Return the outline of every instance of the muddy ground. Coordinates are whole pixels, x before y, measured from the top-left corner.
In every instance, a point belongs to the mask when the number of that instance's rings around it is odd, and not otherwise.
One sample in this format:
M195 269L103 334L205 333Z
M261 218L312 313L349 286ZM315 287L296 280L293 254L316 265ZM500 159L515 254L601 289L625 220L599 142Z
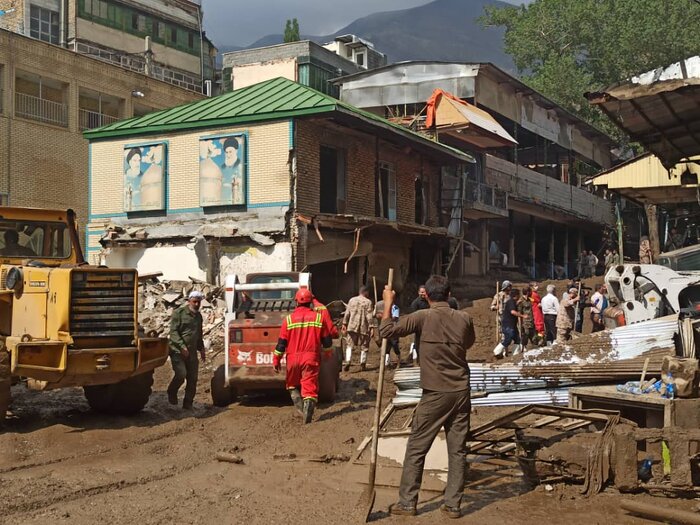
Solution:
M212 408L207 390L212 366L202 369L194 412L185 412L168 404L165 389L171 373L168 366L157 371L153 395L145 411L134 417L108 417L90 412L79 388L45 393L30 392L21 384L13 387L14 403L5 431L0 431L0 523L32 524L61 523L90 524L100 522L154 524L184 523L309 524L347 524L354 521L358 500L366 470L348 461L370 428L376 389L376 352L366 373L353 370L343 374L339 399L332 405L319 407L313 424L303 427L285 397L246 398L226 409ZM461 521L475 523L553 523L620 524L647 523L618 509L621 497L696 511L698 501L659 498L647 495L623 496L610 489L590 499L579 496L580 486L555 485L551 491L526 486L517 467L502 465L475 465L470 472ZM440 493L422 492L417 519L387 516L387 506L396 499L396 488L383 487L379 489L372 521L384 523L440 523L447 521L439 514ZM494 335L485 342L493 316L477 297L472 297L481 341L473 358L489 360ZM243 464L219 463L214 457L220 450L235 453L243 459ZM480 408L474 415L474 422L485 421L504 410Z

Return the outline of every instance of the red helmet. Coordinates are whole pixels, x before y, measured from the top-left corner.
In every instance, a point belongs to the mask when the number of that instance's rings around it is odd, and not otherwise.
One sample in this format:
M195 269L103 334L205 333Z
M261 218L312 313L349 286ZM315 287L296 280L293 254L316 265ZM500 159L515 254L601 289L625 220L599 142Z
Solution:
M295 298L296 304L309 304L313 301L313 296L308 288L301 288L296 292Z

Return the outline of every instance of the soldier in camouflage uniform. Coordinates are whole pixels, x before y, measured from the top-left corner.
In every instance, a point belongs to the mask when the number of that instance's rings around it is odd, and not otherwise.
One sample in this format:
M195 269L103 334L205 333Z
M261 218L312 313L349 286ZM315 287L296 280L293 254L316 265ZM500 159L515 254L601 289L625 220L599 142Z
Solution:
M539 345L539 337L535 329L533 313L533 306L531 294L531 290L530 286L523 288L521 298L517 306L518 312L526 317L520 318L520 331L523 348L526 349L529 342Z

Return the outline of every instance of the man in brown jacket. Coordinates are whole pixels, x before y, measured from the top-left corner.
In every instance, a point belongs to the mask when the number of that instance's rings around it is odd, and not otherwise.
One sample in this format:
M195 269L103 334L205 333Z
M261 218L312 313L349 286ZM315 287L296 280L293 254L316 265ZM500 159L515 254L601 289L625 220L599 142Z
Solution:
M462 493L464 488L466 465L466 441L470 423L470 393L469 370L465 352L474 344L475 334L472 319L466 312L452 309L447 302L450 294L449 282L445 277L433 276L426 283L427 296L430 307L399 318L396 322L392 321L390 313L394 298L394 292L384 289L384 312L379 334L386 339L420 333L421 362L420 381L423 393L415 412L411 433L407 444L399 493L399 502L391 507L391 513L397 515L415 515L426 456L440 430L444 427L448 451L448 476L443 505L440 510L449 518L459 518Z

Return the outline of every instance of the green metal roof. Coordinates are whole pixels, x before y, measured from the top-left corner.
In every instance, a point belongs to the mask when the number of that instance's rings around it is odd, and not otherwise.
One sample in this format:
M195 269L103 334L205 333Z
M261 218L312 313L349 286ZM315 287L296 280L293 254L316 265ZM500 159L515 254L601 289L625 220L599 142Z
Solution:
M440 152L467 162L475 162L471 156L458 150L431 140L426 137L376 115L356 108L315 90L288 79L279 77L214 97L158 111L142 116L120 121L84 132L84 137L89 140L158 134L178 131L229 126L338 112L359 118L368 123L404 136Z

